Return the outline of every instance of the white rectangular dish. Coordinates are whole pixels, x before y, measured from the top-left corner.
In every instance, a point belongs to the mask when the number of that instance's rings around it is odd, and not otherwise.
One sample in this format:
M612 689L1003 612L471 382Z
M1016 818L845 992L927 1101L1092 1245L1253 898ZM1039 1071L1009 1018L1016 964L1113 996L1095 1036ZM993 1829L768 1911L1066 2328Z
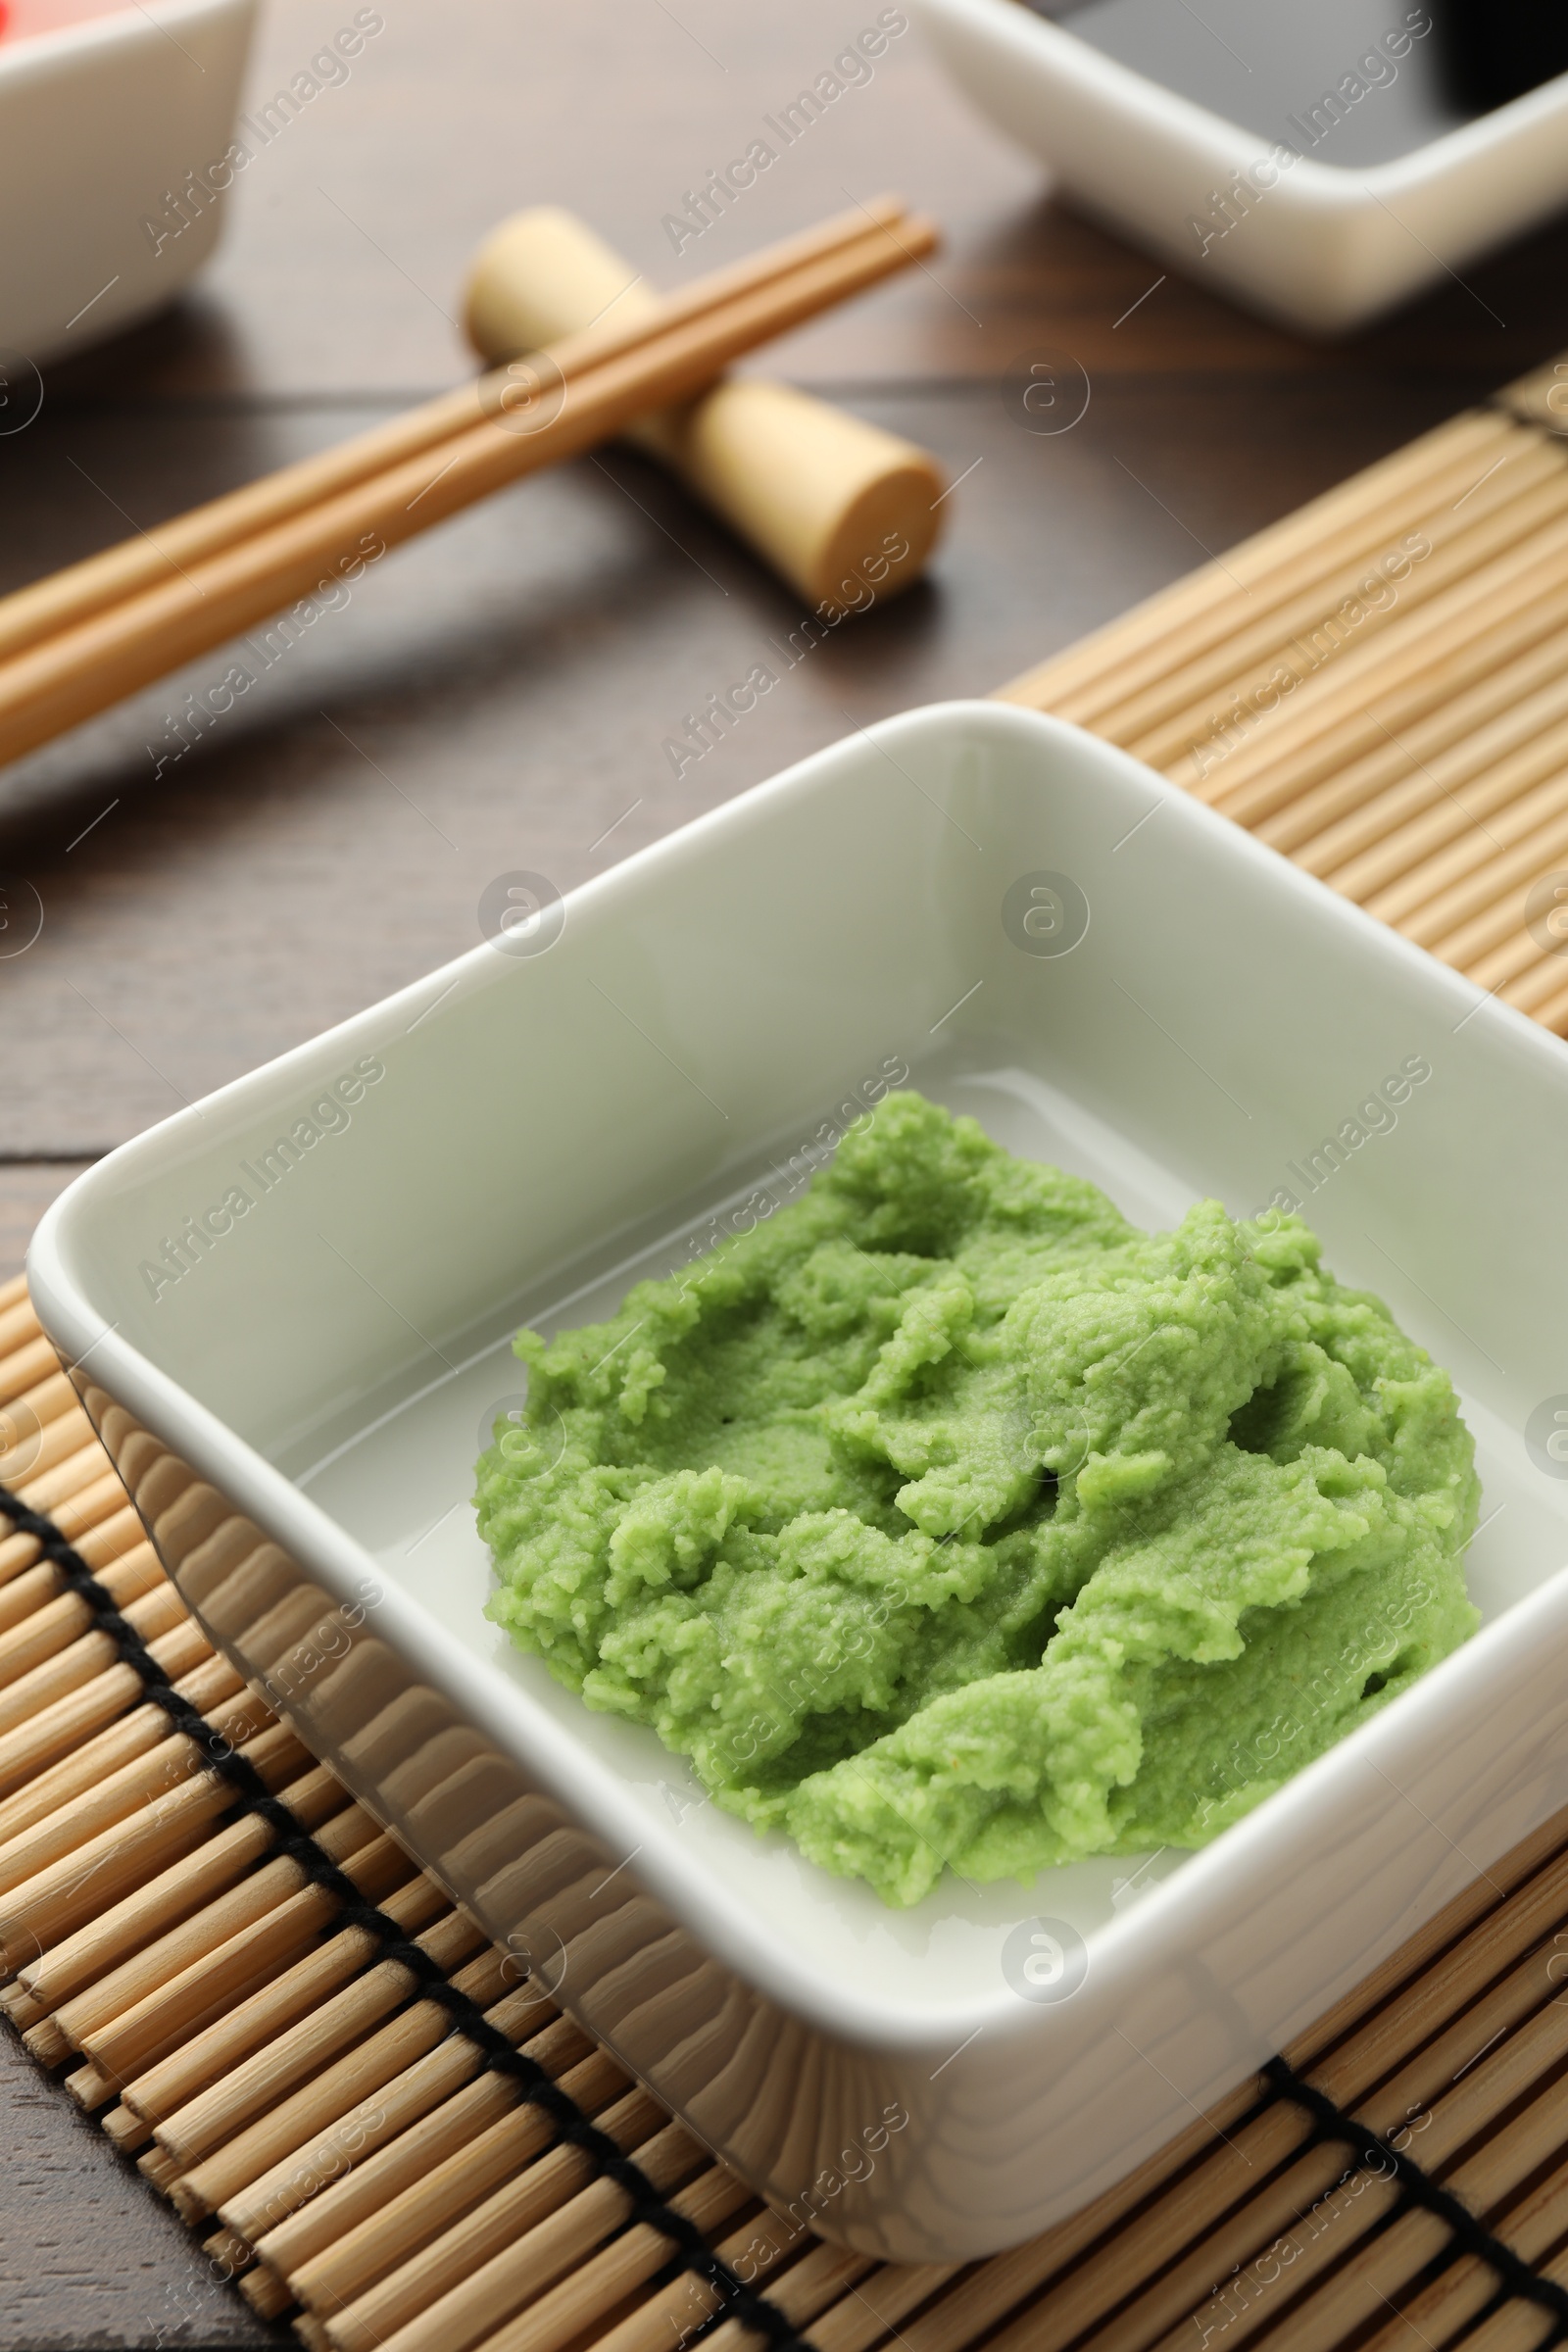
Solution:
M1019 2241L1094 2197L1276 2049L1568 1796L1568 1484L1525 1425L1564 1405L1568 1283L1555 1174L1568 1149L1565 1049L1105 743L1059 722L990 703L906 713L819 755L621 865L522 926L132 1141L82 1176L44 1218L28 1259L37 1310L71 1360L170 1568L210 1631L374 1811L709 2142L771 2198L846 2243L900 2260L965 2259ZM1487 1491L1468 1578L1488 1622L1473 1642L1200 1853L1087 1862L977 1892L951 1879L904 1914L718 1812L649 1731L588 1711L482 1616L489 1567L467 1507L481 1428L523 1388L510 1332L604 1315L639 1273L669 1270L759 1186L785 1198L805 1167L900 1069L1014 1149L1092 1176L1140 1223L1167 1226L1204 1193L1247 1214L1294 1185L1342 1278L1374 1287L1458 1382ZM1083 1939L1088 1969L1066 1999L1021 1994L1003 1954L1040 1921ZM1070 953L1044 954L1002 914L1007 891L1045 878L1088 918ZM1373 1090L1412 1061L1431 1067L1380 1132L1325 1152Z
M25 368L91 344L170 303L211 251L220 232L224 191L235 175L230 144L257 0L153 0L153 4L59 11L77 20L50 24L56 10L23 2L15 27L0 39L0 217L7 229L0 257L0 365L9 388L0 429L17 430L31 389Z
M1431 12L1389 0L1382 41L1347 31L1341 72L1305 79L1282 124L1248 128L1074 32L1070 8L1054 23L1016 0L915 0L916 15L950 73L979 109L1027 151L1042 159L1073 200L1200 284L1210 284L1277 321L1317 335L1348 332L1550 215L1568 198L1568 74L1551 80L1384 162L1341 163L1334 133L1347 121L1363 129L1411 53L1410 20L1432 21ZM1213 0L1203 12L1186 11L1181 27L1195 41L1219 43L1212 56L1222 71L1229 51L1238 103L1251 84L1247 47L1274 36L1247 0ZM1099 0L1092 13L1103 16L1115 0Z

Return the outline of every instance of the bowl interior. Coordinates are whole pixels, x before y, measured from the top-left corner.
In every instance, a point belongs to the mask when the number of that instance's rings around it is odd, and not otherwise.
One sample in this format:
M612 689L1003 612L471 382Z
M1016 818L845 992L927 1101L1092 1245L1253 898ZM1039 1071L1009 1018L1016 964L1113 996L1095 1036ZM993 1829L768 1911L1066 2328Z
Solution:
M1265 149L1279 141L1344 168L1372 167L1404 158L1483 112L1483 102L1468 102L1446 53L1444 25L1422 9L1403 19L1373 0L1321 0L1309 10L1282 1L1259 9L1256 0L1211 0L1201 17L1150 0L1075 0L1042 9L1075 36L1150 79L1252 133Z

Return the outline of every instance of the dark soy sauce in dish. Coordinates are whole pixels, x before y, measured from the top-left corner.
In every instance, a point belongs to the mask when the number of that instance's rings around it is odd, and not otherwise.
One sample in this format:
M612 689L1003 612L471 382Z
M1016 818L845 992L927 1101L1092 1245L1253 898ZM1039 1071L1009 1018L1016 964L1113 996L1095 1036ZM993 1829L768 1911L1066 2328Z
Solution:
M1355 170L1395 161L1568 70L1568 8L1559 0L1430 0L1411 8L1399 0L1023 0L1087 44L1273 145L1276 141L1327 165Z

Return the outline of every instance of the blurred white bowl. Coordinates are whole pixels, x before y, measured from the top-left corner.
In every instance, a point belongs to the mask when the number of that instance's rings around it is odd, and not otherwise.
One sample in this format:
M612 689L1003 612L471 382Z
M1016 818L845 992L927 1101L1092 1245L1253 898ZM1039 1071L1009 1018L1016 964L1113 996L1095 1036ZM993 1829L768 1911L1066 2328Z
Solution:
M1352 330L1553 213L1568 199L1568 75L1563 75L1384 163L1331 164L1302 151L1284 163L1273 136L1229 121L1073 33L1071 13L1058 24L1013 0L915 0L915 13L952 74L978 108L1024 148L1044 161L1075 202L1190 276L1295 329L1326 335Z
M221 161L230 142L256 0L163 0L88 14L89 0L15 0L0 40L0 364L12 409L26 406L15 362L37 364L100 340L171 301L217 241L222 209Z

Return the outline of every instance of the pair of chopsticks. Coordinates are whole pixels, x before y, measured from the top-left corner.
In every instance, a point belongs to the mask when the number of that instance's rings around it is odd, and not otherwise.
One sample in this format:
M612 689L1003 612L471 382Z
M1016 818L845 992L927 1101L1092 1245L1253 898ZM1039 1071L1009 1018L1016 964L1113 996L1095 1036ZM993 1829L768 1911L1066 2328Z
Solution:
M936 246L935 226L887 196L711 274L624 326L612 315L548 351L500 368L314 459L299 463L0 600L0 761L11 760L362 564L523 474L576 455L618 431L640 414L694 398L737 357L918 260Z

